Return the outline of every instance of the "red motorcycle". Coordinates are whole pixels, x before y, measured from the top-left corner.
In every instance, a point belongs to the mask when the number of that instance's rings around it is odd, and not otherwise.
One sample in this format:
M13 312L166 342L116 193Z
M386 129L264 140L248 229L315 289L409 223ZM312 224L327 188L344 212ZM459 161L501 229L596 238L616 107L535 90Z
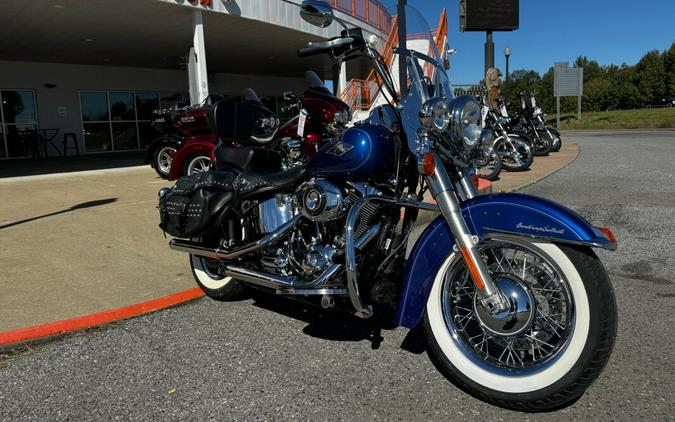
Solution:
M207 170L213 163L237 167L236 157L240 155L228 153L232 148L251 147L263 147L281 151L285 167L291 167L312 157L322 144L322 140L338 134L351 119L351 114L347 105L332 94L324 85L320 78L312 71L305 72L306 88L299 100L294 97L292 93L286 93L285 98L292 102L288 109L300 109L298 114L279 128L279 122L270 110L265 109L253 90L247 89L242 100L262 112L256 123L253 134L248 140L243 142L221 139L212 134L199 136L185 142L174 156L168 179L175 180L182 176ZM262 114L263 109L269 111L268 115Z
M206 137L215 138L206 122L206 114L205 109L225 98L219 95L211 94L200 105L180 106L176 105L170 108L155 110L152 125L162 135L146 146L145 164L150 164L161 178L168 178L173 161L178 150L191 141Z

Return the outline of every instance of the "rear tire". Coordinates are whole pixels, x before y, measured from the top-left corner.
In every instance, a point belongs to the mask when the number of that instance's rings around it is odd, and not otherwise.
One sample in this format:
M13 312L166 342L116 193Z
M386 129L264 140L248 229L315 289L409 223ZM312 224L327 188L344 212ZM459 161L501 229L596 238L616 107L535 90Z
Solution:
M430 355L447 377L458 387L480 399L498 406L515 410L533 412L548 411L568 405L578 399L598 376L609 359L614 343L617 327L616 303L610 281L602 264L590 248L562 246L546 242L531 242L519 238L515 240L498 242L527 248L546 258L541 262L554 262L541 267L548 268L553 275L563 277L559 284L568 286L566 291L572 302L563 308L573 318L559 328L563 337L545 337L549 326L556 330L556 326L543 319L532 323L530 330L511 337L489 334L477 319L470 331L469 324L455 313L462 309L460 297L471 298L471 291L465 293L466 285L453 278L460 274L453 270L467 265L454 253L445 261L436 277L427 303L424 324ZM535 315L540 312L550 314L542 317L555 318L554 302L546 297L548 283L542 288L537 288L536 279L545 275L532 272L521 280L533 293ZM526 366L521 362L528 362L529 347L527 341L529 337L538 348L550 341L557 347L551 349L548 355L529 361L531 366ZM506 357L506 368L493 361L496 355L501 363L499 343L508 345L511 351ZM487 340L472 336L477 328L488 334ZM517 254L513 258L517 273L521 272ZM450 283L456 290L445 290L446 283ZM511 274L508 267L501 274ZM457 293L451 295L444 299L448 291ZM536 356L533 345L532 356Z
M197 153L188 157L185 161L183 167L182 175L187 176L203 172L208 171L210 164L210 160L209 156L203 153Z
M190 262L193 275L197 284L209 298L219 301L235 301L245 298L245 289L242 283L230 277L224 277L216 273L217 263L215 260L194 255L190 255Z

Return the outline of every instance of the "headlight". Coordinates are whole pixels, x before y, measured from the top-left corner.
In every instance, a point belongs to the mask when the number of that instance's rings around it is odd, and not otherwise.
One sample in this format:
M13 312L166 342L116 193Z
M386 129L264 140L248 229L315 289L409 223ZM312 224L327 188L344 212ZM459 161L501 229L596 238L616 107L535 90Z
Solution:
M448 128L450 121L450 109L447 102L440 98L433 98L425 103L420 111L420 122L424 128L431 130L444 131Z
M351 113L349 109L345 109L345 110L335 112L334 117L334 121L338 124L344 126L348 124L351 119Z
M542 114L542 109L539 107L535 107L534 109L534 113L535 115Z
M452 129L455 136L462 140L465 146L472 148L479 142L481 133L481 123L480 125L481 113L480 106L475 97L469 96L461 96L452 100L449 104L451 115Z

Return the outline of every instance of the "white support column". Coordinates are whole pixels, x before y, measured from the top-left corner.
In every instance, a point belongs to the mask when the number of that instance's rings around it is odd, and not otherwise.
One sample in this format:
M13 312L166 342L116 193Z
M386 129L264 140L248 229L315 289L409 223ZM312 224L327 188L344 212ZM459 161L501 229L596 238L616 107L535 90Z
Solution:
M339 79L338 92L338 96L342 94L347 85L347 80L346 61L341 61L339 67Z
M201 103L209 94L206 60L204 36L204 28L202 10L194 10L192 15L193 31L193 49L195 62L193 71L189 77L194 78L190 83L190 87L196 87L196 93L191 93L191 100L196 103Z

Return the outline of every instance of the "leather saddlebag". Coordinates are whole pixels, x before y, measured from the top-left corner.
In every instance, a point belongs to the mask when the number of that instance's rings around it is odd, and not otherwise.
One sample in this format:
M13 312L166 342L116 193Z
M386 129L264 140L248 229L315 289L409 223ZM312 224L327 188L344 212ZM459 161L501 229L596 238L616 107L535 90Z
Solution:
M170 191L159 199L160 226L165 232L175 237L189 238L200 237L206 232L219 225L235 199L235 191L233 187L235 176L231 173L208 171L193 175L181 177Z

